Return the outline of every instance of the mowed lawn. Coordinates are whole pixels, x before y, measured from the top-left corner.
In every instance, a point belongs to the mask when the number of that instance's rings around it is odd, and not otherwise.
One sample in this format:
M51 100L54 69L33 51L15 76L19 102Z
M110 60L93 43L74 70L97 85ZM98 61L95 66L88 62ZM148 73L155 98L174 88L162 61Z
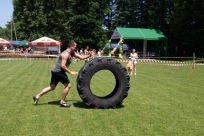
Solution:
M54 66L56 59L48 61L46 60L32 60L32 64L29 60L14 60L9 63L9 60L0 60L0 121L0 136L20 136L24 135L29 136L113 136L204 136L204 66L196 66L194 71L191 70L191 66L167 66L148 64L137 64L137 75L129 77L131 86L128 97L124 100L122 106L115 109L96 109L88 108L82 101L78 94L76 87L76 80L77 76L68 75L72 83L72 87L67 98L68 102L73 105L69 108L63 108L58 105L61 98L62 89L64 88L62 84L58 85L55 90L41 97L38 106L33 105L32 96L40 92L43 88L48 86L50 81L50 69ZM95 94L100 95L108 94L113 88L115 83L112 73L106 70L102 70L94 75L91 81L91 88ZM76 62L71 64L70 69L78 72L85 62L84 61ZM124 67L127 64L123 63Z

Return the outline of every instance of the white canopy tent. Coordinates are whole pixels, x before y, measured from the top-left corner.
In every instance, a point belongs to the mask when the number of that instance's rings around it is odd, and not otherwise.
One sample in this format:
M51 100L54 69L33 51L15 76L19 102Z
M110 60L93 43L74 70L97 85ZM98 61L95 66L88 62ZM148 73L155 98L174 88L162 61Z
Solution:
M11 46L11 43L8 41L2 38L0 38L0 51L3 50L7 50L7 46Z
M0 38L0 45L2 46L3 45L8 46L12 44L8 41L2 38Z
M60 47L62 44L62 42L58 41L55 40L48 37L44 37L37 39L28 43L29 46L32 46L43 47L47 49L49 48L47 47L54 47L55 46L56 47L57 45L59 54L60 52Z

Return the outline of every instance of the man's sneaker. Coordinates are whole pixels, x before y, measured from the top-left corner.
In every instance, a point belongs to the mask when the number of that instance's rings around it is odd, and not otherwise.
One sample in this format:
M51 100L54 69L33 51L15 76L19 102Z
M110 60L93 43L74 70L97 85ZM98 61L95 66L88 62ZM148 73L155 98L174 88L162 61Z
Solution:
M68 102L60 102L60 106L65 107L70 107L72 105L67 103Z
M34 97L33 95L34 105L37 105L38 104L38 100L35 95Z

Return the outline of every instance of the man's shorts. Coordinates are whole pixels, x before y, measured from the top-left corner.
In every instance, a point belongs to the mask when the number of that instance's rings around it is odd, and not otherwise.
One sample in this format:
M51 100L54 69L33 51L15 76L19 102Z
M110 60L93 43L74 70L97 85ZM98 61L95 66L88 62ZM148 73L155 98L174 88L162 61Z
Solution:
M63 84L69 84L70 82L68 78L68 77L65 72L55 72L51 71L52 77L51 78L50 85L54 83L56 87L58 83L61 82Z

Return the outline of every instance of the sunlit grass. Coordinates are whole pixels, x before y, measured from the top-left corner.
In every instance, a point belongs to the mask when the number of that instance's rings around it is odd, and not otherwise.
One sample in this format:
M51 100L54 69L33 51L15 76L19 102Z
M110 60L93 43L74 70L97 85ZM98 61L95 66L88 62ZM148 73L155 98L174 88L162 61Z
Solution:
M0 60L0 102L1 106L0 117L1 120L0 125L1 130L0 135L4 136L17 135L45 135L49 135L93 136L124 136L147 136L159 135L182 136L186 135L191 136L199 136L204 135L204 90L203 82L204 72L204 66L196 66L194 71L191 70L191 66L165 66L146 64L137 64L137 76L131 76L130 81L131 86L128 97L123 101L123 106L115 109L90 109L83 103L78 94L76 87L76 80L77 76L68 75L71 82L72 86L67 98L68 102L73 105L69 108L60 108L59 103L64 86L59 83L55 90L41 97L38 106L33 106L32 96L40 92L45 87L49 85L50 81L50 69L54 66L56 59L48 61L46 60L33 60L31 65L30 60L14 60L9 64L9 60ZM103 70L95 74L91 82L91 89L98 95L103 95L108 93L103 91L105 87L109 89L114 88L114 78L109 71ZM79 62L71 64L70 69L78 72L85 62L79 61Z

